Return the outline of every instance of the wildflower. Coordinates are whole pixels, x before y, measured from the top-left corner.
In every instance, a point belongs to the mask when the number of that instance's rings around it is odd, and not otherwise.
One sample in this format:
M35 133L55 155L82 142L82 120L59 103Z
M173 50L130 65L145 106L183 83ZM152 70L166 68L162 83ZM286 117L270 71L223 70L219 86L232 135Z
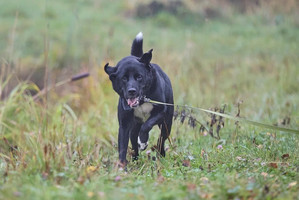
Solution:
M121 177L120 176L116 176L115 179L116 183L117 182L121 180Z

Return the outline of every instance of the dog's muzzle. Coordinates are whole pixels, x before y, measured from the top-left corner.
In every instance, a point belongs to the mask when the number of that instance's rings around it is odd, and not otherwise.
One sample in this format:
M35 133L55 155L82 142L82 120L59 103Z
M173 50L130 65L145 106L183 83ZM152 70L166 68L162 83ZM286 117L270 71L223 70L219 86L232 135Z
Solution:
M136 107L139 105L140 99L139 97L134 97L136 98L131 98L127 99L127 102L128 104L131 108Z

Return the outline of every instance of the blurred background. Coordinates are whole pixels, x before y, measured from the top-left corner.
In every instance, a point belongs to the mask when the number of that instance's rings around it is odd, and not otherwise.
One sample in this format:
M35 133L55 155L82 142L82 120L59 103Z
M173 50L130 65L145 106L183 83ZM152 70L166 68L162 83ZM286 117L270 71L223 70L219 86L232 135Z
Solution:
M1 99L5 98L16 85L23 81L32 82L42 89L45 83L45 71L47 67L47 83L51 84L68 78L80 72L89 72L92 76L82 81L60 87L49 95L49 100L69 102L76 110L81 111L99 103L116 105L117 97L112 90L111 84L103 70L103 66L107 62L114 66L122 57L129 55L132 41L138 32L142 31L144 35L144 51L153 48L153 62L159 64L169 75L173 84L176 102L204 106L208 107L225 103L235 103L241 100L246 100L247 112L262 117L267 110L269 118L272 104L282 105L282 115L289 115L298 109L298 105L292 107L298 100L298 79L299 32L298 1L294 0L281 1L277 0L174 0L140 1L134 0L120 1L98 0L58 0L46 1L29 0L23 1L12 0L0 2L0 31L1 81L9 78L9 82L1 91ZM262 105L252 113L249 111L256 106L259 101Z
M118 161L117 136L118 132L117 109L118 96L113 90L109 79L103 68L108 61L113 67L122 58L129 55L133 39L141 30L144 36L143 51L153 50L152 62L158 64L169 76L172 82L175 103L210 109L226 107L225 112L233 116L238 116L264 123L299 130L299 0L293 0L127 0L123 1L107 0L0 0L0 193L0 199L98 199L125 199L144 199L148 197L154 199L293 199L298 196L298 135L258 127L229 120L221 120L215 125L215 117L192 110L174 120L170 141L166 143L166 159L157 159L149 151L141 153L140 162L129 162L128 172L115 169ZM40 90L70 78L74 75L87 72L91 74L88 78L62 85L35 101L28 93L35 94ZM200 128L201 124L206 124L216 132L222 125L220 121L226 124L220 131L221 140L210 137L208 132ZM154 151L159 132L156 126L150 133L149 150ZM201 122L195 125L194 119Z

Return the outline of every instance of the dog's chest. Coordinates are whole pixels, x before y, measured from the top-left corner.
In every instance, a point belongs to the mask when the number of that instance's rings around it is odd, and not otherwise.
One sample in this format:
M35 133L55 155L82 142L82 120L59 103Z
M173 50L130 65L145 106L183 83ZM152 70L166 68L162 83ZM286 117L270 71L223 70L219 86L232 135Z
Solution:
M152 109L153 109L153 105L150 103L145 103L141 105L136 107L135 109L134 107L134 116L140 119L144 122L150 117Z

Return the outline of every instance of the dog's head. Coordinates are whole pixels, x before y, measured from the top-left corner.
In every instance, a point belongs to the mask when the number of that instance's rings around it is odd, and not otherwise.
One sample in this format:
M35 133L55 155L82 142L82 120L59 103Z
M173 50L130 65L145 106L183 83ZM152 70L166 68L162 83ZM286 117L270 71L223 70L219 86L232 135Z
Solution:
M127 104L130 108L138 106L142 98L150 88L153 77L152 76L152 67L150 63L152 56L152 49L140 57L132 56L128 56L119 61L115 67L111 67L108 62L104 68L106 73L108 74L113 86L113 89L118 93L120 97L125 99Z

